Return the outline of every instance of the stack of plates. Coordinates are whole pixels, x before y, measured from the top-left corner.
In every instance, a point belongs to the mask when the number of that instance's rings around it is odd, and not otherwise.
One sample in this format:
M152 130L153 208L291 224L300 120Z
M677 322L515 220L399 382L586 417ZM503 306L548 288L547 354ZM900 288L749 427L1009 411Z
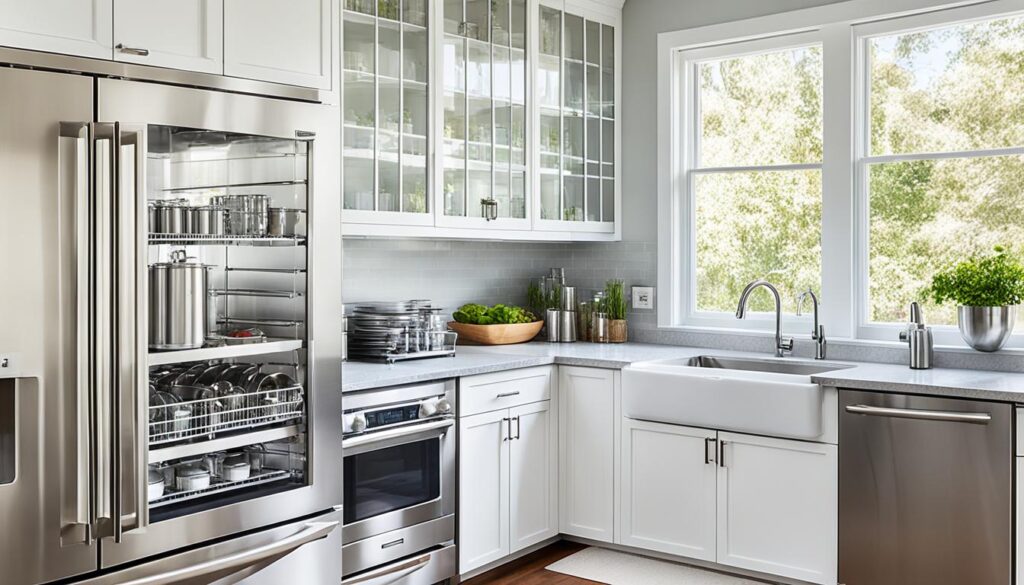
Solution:
M354 359L359 359L391 362L405 359L454 355L454 337L450 343L439 341L447 332L431 329L432 316L442 313L442 308L432 306L430 301L422 300L362 303L352 305L348 318L349 356Z

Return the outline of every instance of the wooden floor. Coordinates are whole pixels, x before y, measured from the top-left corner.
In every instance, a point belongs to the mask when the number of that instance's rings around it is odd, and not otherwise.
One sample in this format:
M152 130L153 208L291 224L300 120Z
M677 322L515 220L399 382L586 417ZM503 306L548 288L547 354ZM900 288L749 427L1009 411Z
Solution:
M598 582L583 579L546 570L545 567L556 561L568 556L585 548L585 545L564 541L560 541L547 547L462 583L465 585L599 585Z

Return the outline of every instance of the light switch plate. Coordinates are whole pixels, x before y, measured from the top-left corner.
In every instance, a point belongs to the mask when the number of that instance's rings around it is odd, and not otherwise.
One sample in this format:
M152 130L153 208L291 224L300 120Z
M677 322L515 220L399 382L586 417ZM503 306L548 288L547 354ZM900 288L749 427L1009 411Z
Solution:
M632 309L654 309L654 287L644 287L632 286Z

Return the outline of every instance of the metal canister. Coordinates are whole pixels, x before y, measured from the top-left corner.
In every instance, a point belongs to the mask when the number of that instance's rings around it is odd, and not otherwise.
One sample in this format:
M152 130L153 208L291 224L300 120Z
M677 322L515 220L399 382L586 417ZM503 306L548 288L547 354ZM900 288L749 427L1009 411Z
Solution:
M548 342L556 342L560 341L560 328L561 322L560 311L557 309L546 309L545 326Z
M603 312L593 312L591 338L593 342L600 343L609 343L609 331L610 321L607 313Z
M189 261L183 249L171 253L171 262L154 264L149 267L149 315L150 327L149 344L151 349L164 350L192 349L202 347L207 333L209 266Z
M577 302L576 287L572 286L562 286L561 291L560 308L564 311L571 311L575 312L577 308Z
M573 342L577 341L577 315L575 311L563 310L559 312L560 316L559 337L559 342Z
M156 202L150 201L147 205L147 228L149 233L159 233L157 206Z

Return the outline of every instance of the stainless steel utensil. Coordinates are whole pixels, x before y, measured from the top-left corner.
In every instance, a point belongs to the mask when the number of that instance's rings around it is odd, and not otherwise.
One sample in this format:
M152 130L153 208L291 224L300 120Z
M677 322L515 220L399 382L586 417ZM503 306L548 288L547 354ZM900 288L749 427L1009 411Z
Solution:
M561 320L560 311L556 309L547 309L545 319L545 327L547 334L547 341L552 342L559 342L561 334L560 332L561 324Z
M288 208L270 207L268 210L268 224L267 231L270 236L286 237L300 235L305 232L305 210L300 209Z
M577 315L575 311L561 310L559 313L559 342L573 342L577 341Z

